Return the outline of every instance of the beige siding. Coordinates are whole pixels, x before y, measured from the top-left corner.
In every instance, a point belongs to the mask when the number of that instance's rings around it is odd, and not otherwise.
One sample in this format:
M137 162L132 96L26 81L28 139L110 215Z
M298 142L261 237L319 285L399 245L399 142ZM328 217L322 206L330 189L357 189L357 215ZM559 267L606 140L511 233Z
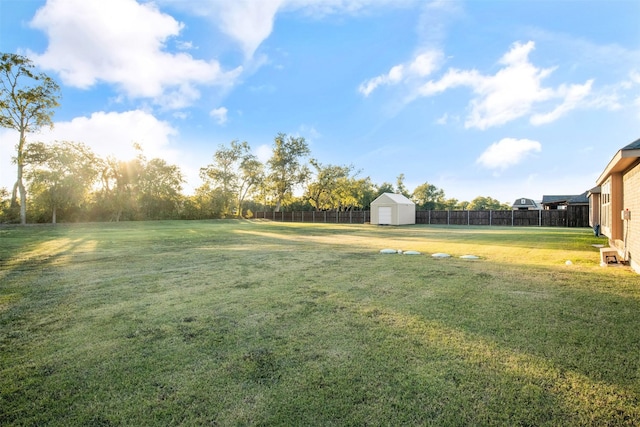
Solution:
M371 204L371 224L381 224L380 208L383 208L385 215L391 208L391 220L382 221L387 225L400 225L415 224L416 219L415 206L411 201L402 195L390 193L384 193L374 200Z
M640 163L637 163L625 173L623 177L624 193L623 207L620 209L628 209L631 213L631 220L625 221L623 230L628 257L634 270L640 273Z
M602 234L612 239L611 226L611 217L612 213L611 204L611 179L610 177L601 185L601 213L600 211L601 219L601 230Z
M624 192L622 174L620 173L614 173L602 183L601 201L602 205L601 213L602 234L610 238L611 244L617 246L619 241L623 240L623 221L621 220L620 213L623 208L623 196Z

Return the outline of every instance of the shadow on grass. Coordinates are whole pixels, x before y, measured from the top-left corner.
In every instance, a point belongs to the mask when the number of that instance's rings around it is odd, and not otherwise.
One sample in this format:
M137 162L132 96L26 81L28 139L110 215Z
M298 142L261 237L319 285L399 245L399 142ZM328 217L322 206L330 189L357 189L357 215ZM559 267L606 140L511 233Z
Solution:
M560 368L546 359L507 349L490 341L469 335L435 322L428 322L416 316L410 316L369 307L357 307L360 315L369 316L391 330L397 330L428 347L434 347L438 350L447 352L450 356L461 357L470 365L519 379L522 389L507 391L508 396L526 391L526 384L531 389L537 389L536 393L550 393L565 406L567 414L577 414L578 423L619 424L640 419L640 412L637 395L625 388L602 381L594 381L587 376L573 370Z

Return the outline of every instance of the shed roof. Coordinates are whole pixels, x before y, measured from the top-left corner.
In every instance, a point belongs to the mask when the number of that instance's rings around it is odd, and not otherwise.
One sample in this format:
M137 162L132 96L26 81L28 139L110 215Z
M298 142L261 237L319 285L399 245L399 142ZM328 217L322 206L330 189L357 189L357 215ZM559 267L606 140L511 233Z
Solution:
M415 203L403 195L402 194L392 193L383 193L372 202L373 203L381 199L387 198L391 201L395 203L402 204L415 204Z

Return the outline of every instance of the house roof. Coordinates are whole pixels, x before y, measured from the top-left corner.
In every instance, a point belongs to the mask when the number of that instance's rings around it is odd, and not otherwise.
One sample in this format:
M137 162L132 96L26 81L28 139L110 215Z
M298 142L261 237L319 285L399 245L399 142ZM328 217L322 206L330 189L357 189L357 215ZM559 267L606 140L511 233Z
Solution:
M577 195L567 201L568 204L588 204L588 191L585 191L585 192L579 195Z
M567 202L570 199L574 197L574 195L543 195L542 202L542 204L563 203Z
M400 204L415 204L415 203L403 195L402 194L390 193L383 193L372 202L372 203L384 198L390 199L392 202Z
M515 207L530 207L528 206L534 207L538 207L538 205L533 199L525 198L519 198L514 201L514 202L512 206Z
M585 192L579 195L543 195L542 203L543 205L552 204L588 204L588 192Z
M598 178L596 182L599 186L612 174L622 172L632 165L640 156L640 139L637 140L625 146L616 153Z
M594 187L588 191L588 195L591 194L600 194L601 192L601 186L596 186Z
M640 139L639 139L635 141L622 148L622 150L631 150L640 149Z

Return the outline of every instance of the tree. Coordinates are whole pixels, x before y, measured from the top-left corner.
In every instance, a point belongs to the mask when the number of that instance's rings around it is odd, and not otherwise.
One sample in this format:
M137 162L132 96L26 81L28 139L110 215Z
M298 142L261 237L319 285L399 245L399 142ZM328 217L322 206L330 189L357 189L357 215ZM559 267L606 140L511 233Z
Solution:
M300 137L296 138L282 133L279 133L275 138L272 157L268 160L268 164L270 172L267 178L267 182L275 198L275 211L279 212L281 207L286 204L293 195L294 188L306 180L310 172L307 166L301 162L304 158L310 154L310 150L304 138Z
M241 218L243 211L243 206L245 198L249 195L255 192L258 186L264 179L264 165L254 155L248 154L240 161L239 170L239 176L237 192L237 216Z
M445 195L443 190L436 187L435 185L425 182L415 188L412 194L412 198L419 209L428 210L437 210L444 209L447 205L445 202Z
M215 193L215 198L210 198L211 202L215 199L216 205L222 205L218 216L228 216L232 214L235 207L237 217L242 215L242 205L245 198L263 178L263 166L251 152L248 142L239 142L235 140L228 146L219 146L213 157L214 162L200 169L200 177L205 181L199 192L208 191Z
M316 168L315 179L308 184L305 192L305 196L311 206L317 210L327 210L331 209L340 210L345 210L359 208L369 204L373 193L373 187L369 178L359 179L352 175L353 169L353 165L345 166L330 165L324 166L314 159L309 162Z
M497 200L490 197L485 197L479 196L472 200L468 207L469 210L510 210L511 208L509 205L503 204Z
M100 203L109 219L119 222L127 211L131 216L137 212L137 203L139 183L144 169L143 157L139 156L137 158L127 161L119 160L113 157L108 157L104 164L100 175L100 179L102 183L102 190L99 195Z
M339 203L338 209L349 210L356 209L360 209L370 205L371 201L373 201L374 188L369 177L358 179L354 177L350 177L340 180L338 187Z
M179 208L181 197L182 184L184 179L178 166L168 164L165 160L158 158L152 159L145 163L142 157L143 167L138 184L138 196L139 206L146 219L159 219L176 218Z
M0 187L0 223L8 220L9 216L9 205L10 207L9 191L4 187Z
M20 220L22 225L26 224L26 191L23 180L25 157L26 134L36 131L45 126L53 127L52 117L54 108L59 106L60 89L56 82L43 73L36 73L32 62L27 57L8 53L3 53L0 57L0 126L13 129L19 132L19 138L16 150L17 179L12 191L11 204L14 208L17 204L17 193L20 193Z
M375 185L371 181L370 177L356 179L353 184L353 191L357 194L358 202L357 207L361 209L369 208L372 201L374 201L376 197L378 197Z
M396 185L396 189L395 191L397 194L401 194L408 198L410 198L410 194L404 183L405 176L402 172L397 178Z
M181 193L184 180L181 170L177 166L169 164L163 159L156 158L149 160L144 156L141 145L134 143L134 147L138 152L137 158L126 161L120 160L110 157L103 163L100 178L102 185L102 189L97 195L98 203L110 220L119 221L123 219L165 219L178 217L181 205L184 200Z
M458 200L454 198L451 198L449 199L444 200L443 204L445 208L445 209L450 210L461 209L465 209L459 204Z
M26 175L30 190L34 194L34 198L41 201L50 211L52 224L57 224L57 212L62 209L77 207L86 199L89 190L95 181L98 174L96 156L85 144L70 142L59 142L52 145L41 143L31 143L25 148L24 161L28 167Z
M332 209L336 209L340 204L340 186L344 187L351 174L353 166L342 166L330 165L324 166L315 159L311 159L310 163L316 170L315 179L308 184L306 189L305 196L309 203L316 211Z
M382 184L376 187L376 196L374 199L385 193L394 193L394 188L392 184L387 182L383 182Z

